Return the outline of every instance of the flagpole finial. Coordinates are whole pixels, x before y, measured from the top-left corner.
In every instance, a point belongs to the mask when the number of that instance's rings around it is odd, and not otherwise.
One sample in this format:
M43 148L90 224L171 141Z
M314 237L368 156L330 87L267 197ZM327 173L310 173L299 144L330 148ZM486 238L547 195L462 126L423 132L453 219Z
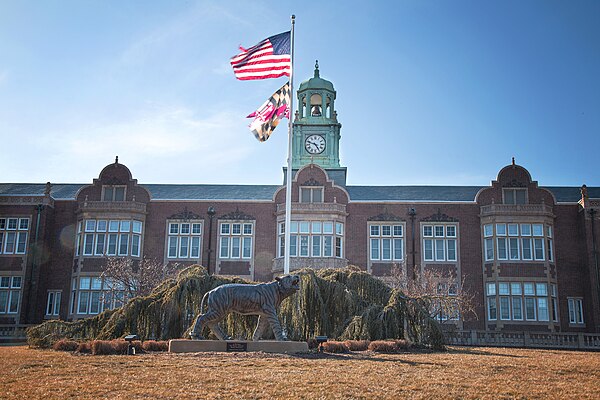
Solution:
M295 15L293 14L292 13L291 18L292 24L294 24L295 20Z

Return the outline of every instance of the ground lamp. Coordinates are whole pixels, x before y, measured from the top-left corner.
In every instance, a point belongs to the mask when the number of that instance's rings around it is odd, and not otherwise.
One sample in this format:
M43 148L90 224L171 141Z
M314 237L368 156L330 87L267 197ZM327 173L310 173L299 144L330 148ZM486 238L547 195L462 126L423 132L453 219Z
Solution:
M134 334L131 334L124 337L124 340L128 342L127 355L135 355L135 348L133 344L131 343L135 340L139 340L139 338L138 336Z
M323 352L323 343L327 342L328 340L327 336L315 336L315 339L318 345L318 350L319 352Z

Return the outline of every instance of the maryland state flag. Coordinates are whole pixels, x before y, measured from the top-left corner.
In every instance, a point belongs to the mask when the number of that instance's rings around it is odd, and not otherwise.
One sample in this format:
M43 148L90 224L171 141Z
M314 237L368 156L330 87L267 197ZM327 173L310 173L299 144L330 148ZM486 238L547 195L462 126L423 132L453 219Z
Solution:
M258 110L247 116L247 118L254 118L254 121L249 125L250 129L259 141L263 142L267 140L282 118L289 118L290 112L290 89L289 82L287 82L266 101Z

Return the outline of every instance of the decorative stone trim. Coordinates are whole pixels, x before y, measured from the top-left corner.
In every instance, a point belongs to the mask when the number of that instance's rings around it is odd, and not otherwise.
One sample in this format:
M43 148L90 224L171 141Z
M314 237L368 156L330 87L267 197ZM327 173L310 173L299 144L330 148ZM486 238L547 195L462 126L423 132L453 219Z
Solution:
M200 215L190 211L185 206L184 210L178 213L172 215L168 217L168 219L189 220L198 220L203 218Z
M528 186L524 183L515 179L510 180L512 181L506 183L502 185L502 187L507 188L524 188Z
M123 182L115 177L111 177L111 178L107 180L102 182L102 184L107 185L118 185L125 186L128 184L124 182Z
M447 214L441 213L441 209L440 211L439 207L437 213L423 219L421 220L424 222L458 222L460 221L456 218L448 216Z
M53 208L54 206L54 199L49 196L28 196L0 196L0 204L5 205L36 205L40 204L47 205Z
M323 184L316 180L312 177L310 179L304 182L301 186L323 186Z
M231 212L218 217L219 220L255 220L257 219L253 216L246 214L238 209L236 209L236 211Z
M375 216L372 216L367 219L369 221L405 221L404 219L394 214L384 211L384 212Z

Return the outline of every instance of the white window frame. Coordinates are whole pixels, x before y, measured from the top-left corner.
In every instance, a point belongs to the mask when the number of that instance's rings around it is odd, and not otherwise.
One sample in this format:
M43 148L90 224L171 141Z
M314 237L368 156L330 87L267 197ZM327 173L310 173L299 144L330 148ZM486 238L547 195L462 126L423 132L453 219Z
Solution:
M585 325L585 322L583 310L583 298L579 297L568 297L569 323L571 325L578 325L580 326Z
M422 223L421 228L421 232L423 237L422 244L423 260L427 262L457 262L459 258L459 230L458 223ZM450 256L449 245L450 241L454 243L454 252L453 257Z
M3 302L0 306L0 315L17 315L20 311L22 300L23 278L22 276L12 275L0 275L0 298ZM13 309L13 303L17 305Z
M18 256L27 254L29 241L30 217L7 216L0 218L0 255L16 255ZM11 241L7 240L10 236ZM11 245L9 248L9 242Z
M48 291L46 308L46 314L45 312L46 317L56 317L60 315L60 308L61 304L62 290L52 290Z
M167 259L172 260L201 260L202 254L202 244L204 224L204 219L185 220L179 219L171 219L166 221L166 233L165 254ZM187 249L185 252L183 242L187 240ZM172 243L175 243L175 252L172 253ZM194 254L194 248L197 248L197 254ZM194 243L197 242L197 247Z
M405 228L404 223L396 222L391 222L373 221L368 224L369 244L369 257L372 262L387 261L403 262L405 258L405 249L404 236ZM384 257L384 242L389 244L389 257ZM398 246L400 254L398 258Z
M291 220L290 237L290 257L313 258L343 258L344 228L343 223L333 220ZM284 247L285 229L284 222L279 222L278 229L278 258L284 257ZM320 244L320 256L316 256L313 247L314 242L312 237L321 235Z
M129 298L127 293L124 288L118 285L108 278L104 278L97 276L86 275L73 278L69 314L76 317L80 316L97 315L108 309L118 308L124 305ZM47 302L47 309L49 304Z
M324 186L299 186L299 203L324 203ZM304 201L303 193L306 191L309 195L309 201ZM317 198L315 202L315 193L320 193L320 200Z
M219 245L218 256L219 259L244 260L248 261L252 259L254 254L255 234L256 225L254 220L220 220L218 229L219 235L218 241ZM249 254L245 252L244 244L249 242Z
M484 261L495 261L493 260L512 262L524 261L529 262L549 261L553 262L555 257L554 252L552 233L553 233L553 226L547 224L535 222L535 223L498 222L493 224L483 224ZM492 251L494 252L494 258L489 256ZM492 225L494 234L492 235ZM494 240L490 244L490 239Z
M102 201L108 201L112 202L117 201L126 201L127 197L127 186L125 185L104 185L102 186L102 190L101 197ZM122 188L123 190L123 199L119 200L116 200L116 190L114 189L120 189ZM111 199L106 199L107 192L106 194L106 192L109 188L112 192L110 198Z
M519 205L528 204L528 192L527 188L503 188L503 204L512 205ZM517 199L517 193L524 193L524 201L522 202L518 202ZM512 203L509 198L508 193L512 193Z
M99 218L95 219L86 219L78 221L77 228L75 257L83 257L128 256L138 258L142 256L143 236L143 230L144 222L136 219L118 219ZM127 243L124 243L124 235L127 235ZM135 241L137 241L137 246L133 246ZM124 253L123 248L127 249ZM113 250L110 249L114 246Z

